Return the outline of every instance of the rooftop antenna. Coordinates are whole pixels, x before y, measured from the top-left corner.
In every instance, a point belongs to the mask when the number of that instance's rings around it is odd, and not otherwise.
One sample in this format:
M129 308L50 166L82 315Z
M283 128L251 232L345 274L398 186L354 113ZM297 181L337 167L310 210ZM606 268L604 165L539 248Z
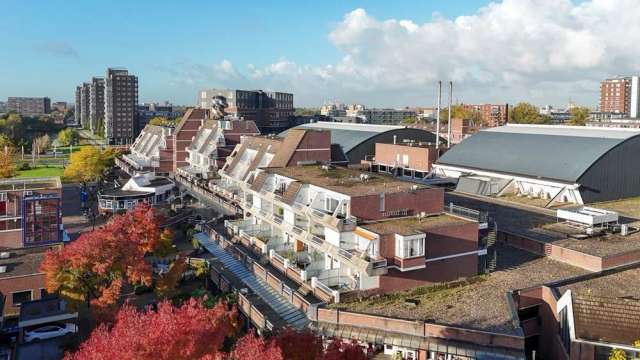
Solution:
M441 97L441 89L442 83L443 82L439 81L438 82L437 112L436 117L437 115L436 124L436 149L439 149L440 137L440 117Z
M451 142L451 135L452 137L451 128L452 107L452 81L449 81L449 94L448 115L448 131L447 144L447 148L450 148Z

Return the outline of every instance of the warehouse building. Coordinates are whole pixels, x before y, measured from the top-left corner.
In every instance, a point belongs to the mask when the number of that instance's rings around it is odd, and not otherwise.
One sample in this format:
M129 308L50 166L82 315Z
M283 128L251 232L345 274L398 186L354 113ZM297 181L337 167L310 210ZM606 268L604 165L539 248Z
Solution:
M558 203L569 202L581 204L640 196L640 166L636 160L640 150L640 129L593 128L547 125L510 125L483 130L465 140L445 153L434 166L433 176L458 178L457 190L491 196L509 194L547 200L547 206Z

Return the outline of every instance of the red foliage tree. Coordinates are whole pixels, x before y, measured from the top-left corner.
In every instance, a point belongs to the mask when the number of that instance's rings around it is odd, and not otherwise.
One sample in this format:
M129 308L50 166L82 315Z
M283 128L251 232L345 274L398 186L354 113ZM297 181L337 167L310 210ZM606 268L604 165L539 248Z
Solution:
M254 332L251 332L246 335L237 341L235 348L231 354L230 359L235 360L253 359L268 360L285 360L284 356L281 350L274 341L265 341L264 338L256 336Z
M367 358L362 348L355 342L345 342L339 339L333 339L326 349L324 360L366 360Z
M122 287L127 283L151 285L152 268L144 259L145 254L159 244L161 235L160 220L149 205L143 204L123 215L114 216L112 220L101 228L83 234L75 241L59 250L49 251L40 267L44 273L47 290L52 293L57 292L70 299L103 308L107 308L116 303L120 295Z
M278 333L274 340L278 347L281 349L285 359L290 360L319 360L323 358L323 348L322 339L315 334L312 330L308 329L298 331L291 328L286 328Z
M222 350L226 338L234 335L238 331L239 323L236 309L229 310L225 303L218 303L214 308L208 309L195 299L191 299L178 308L167 302L160 303L157 310L140 311L126 304L119 312L111 330L104 324L95 329L88 340L83 343L77 352L66 355L65 360L75 360L137 359L141 360L206 359L219 359L224 357Z

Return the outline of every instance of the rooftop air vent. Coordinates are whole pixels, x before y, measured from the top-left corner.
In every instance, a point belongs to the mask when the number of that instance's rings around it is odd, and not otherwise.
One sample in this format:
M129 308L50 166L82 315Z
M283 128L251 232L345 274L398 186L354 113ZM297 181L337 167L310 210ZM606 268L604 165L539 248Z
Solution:
M6 259L10 258L10 252L0 252L0 259Z
M5 265L1 266L0 267L0 273L6 273L7 270L7 266L3 266Z

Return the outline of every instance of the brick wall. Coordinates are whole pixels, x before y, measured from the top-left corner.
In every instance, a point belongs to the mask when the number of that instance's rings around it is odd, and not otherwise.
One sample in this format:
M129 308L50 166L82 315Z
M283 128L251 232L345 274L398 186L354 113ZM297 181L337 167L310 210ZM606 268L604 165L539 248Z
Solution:
M427 188L418 190L411 192L399 193L385 193L385 203L384 212L388 212L396 210L407 209L411 210L409 216L422 212L429 214L439 213L443 211L444 197L444 190L440 188ZM384 218L384 213L380 211L380 197L377 193L376 195L359 196L351 198L351 214L363 220L379 220Z
M14 277L2 278L0 280L0 291L6 298L4 308L4 315L17 315L19 312L19 307L14 306L12 299L12 293L21 291L30 290L32 291L32 299L37 300L41 298L41 294L40 289L45 288L44 274L40 273L30 275Z
M430 148L419 146L412 146L393 144L376 143L375 150L375 158L377 163L392 166L396 165L420 171L426 172L430 171L433 163L436 160L437 154L434 147ZM408 165L403 165L403 155L407 155L408 159ZM400 155L400 162L397 164L397 155Z

